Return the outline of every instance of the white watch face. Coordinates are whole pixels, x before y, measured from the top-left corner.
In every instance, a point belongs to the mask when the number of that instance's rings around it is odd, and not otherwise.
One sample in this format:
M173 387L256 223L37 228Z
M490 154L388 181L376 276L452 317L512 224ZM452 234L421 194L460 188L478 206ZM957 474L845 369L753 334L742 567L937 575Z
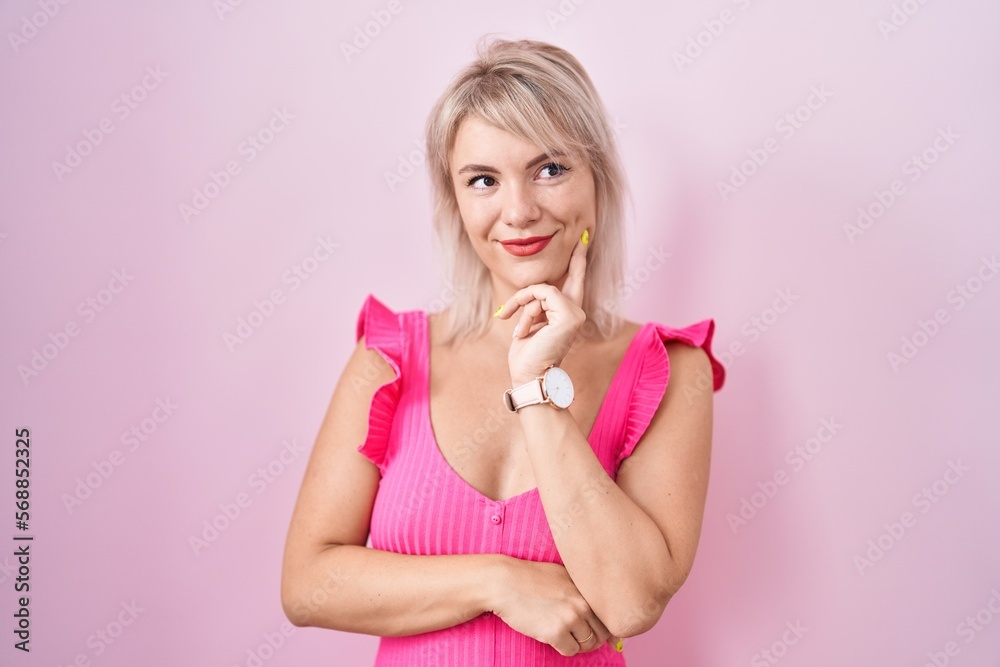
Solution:
M572 402L574 397L574 388L571 379L565 371L557 367L552 367L546 371L544 378L544 382L546 393L553 404L561 408L568 408Z

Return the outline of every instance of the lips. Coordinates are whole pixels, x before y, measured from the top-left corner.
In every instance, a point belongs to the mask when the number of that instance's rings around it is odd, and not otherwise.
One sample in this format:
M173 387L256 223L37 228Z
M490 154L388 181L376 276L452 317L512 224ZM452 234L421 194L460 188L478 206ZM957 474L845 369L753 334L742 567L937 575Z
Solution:
M529 237L522 239L514 239L500 242L508 253L517 256L527 256L536 254L545 248L554 235Z

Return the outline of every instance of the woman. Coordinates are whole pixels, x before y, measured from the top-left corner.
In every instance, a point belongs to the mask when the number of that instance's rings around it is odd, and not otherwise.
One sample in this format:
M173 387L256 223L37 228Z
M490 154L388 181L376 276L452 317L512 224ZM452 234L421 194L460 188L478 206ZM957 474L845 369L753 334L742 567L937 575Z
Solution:
M370 294L358 317L358 342L334 393L309 461L288 533L282 575L282 604L296 626L314 626L382 636L375 665L625 665L621 640L651 629L690 571L700 533L709 472L713 392L723 385L724 369L711 353L713 319L677 329L650 322L644 325L618 318L616 300L622 279L624 182L605 109L580 63L566 51L539 41L495 41L482 47L478 59L457 77L432 110L427 129L428 164L435 192L435 223L458 295L446 311L429 315L421 310L394 312Z

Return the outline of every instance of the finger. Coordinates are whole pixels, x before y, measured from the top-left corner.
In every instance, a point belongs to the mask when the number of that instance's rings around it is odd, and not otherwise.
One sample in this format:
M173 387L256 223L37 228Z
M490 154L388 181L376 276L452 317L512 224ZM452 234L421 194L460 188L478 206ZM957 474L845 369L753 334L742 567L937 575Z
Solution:
M538 322L532 325L528 332L521 337L525 338L529 337L541 329L548 325L548 321L541 321L543 322Z
M494 313L494 317L501 319L508 319L522 307L527 304L536 299L543 299L547 296L551 297L554 294L560 293L556 288L545 283L537 283L521 289L516 292L503 302Z
M587 652L595 650L601 647L603 643L601 639L600 633L596 630L588 626L587 633L579 643L581 652Z
M593 643L593 638L590 637L591 629L583 620L579 619L567 630L560 634L559 641L554 646L563 656L571 656L586 651L586 649L580 640L589 640L585 642L588 646Z
M579 309L555 286L547 284L539 284L527 287L520 291L516 298L522 303L532 296L540 302L545 320L549 324L558 325L572 321Z
M580 652L579 646L571 636L561 639L552 645L554 649L564 657L572 657Z
M601 646L606 642L611 642L612 646L619 640L614 636L601 620L595 614L591 613L587 618L587 622L595 629L596 637L595 648Z
M540 300L533 300L522 308L519 320L513 335L514 338L523 338L530 334L531 330L534 326L538 317L541 316L543 309Z
M568 633L564 631L559 633L557 640L551 644L560 654L567 657L571 657L581 652L580 644L572 633ZM586 637L585 633L582 637Z
M493 316L499 319L508 319L521 306L518 304L512 304L511 299L507 299L494 311Z
M562 293L577 306L582 308L584 292L584 282L586 270L587 259L586 257L588 245L583 245L582 240L578 240L571 257L567 271L567 278L563 285Z

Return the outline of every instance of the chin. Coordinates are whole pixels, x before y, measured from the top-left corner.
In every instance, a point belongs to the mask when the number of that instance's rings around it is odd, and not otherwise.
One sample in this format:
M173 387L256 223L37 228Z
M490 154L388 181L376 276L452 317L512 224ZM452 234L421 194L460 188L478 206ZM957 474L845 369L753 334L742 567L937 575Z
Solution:
M520 289L532 284L545 283L552 284L560 278L551 262L538 262L536 266L525 266L516 271L508 272L504 276L508 281L518 289Z

